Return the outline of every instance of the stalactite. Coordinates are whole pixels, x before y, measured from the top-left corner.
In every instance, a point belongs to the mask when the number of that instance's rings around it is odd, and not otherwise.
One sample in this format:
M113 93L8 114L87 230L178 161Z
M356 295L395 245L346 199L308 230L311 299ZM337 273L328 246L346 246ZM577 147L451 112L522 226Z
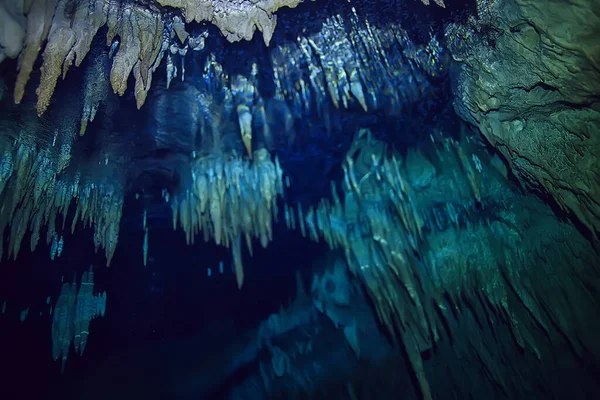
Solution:
M25 322L26 318L27 319L29 312L29 307L27 307L27 308L21 311L20 316L20 322Z
M15 102L19 104L22 100L25 92L25 87L28 81L43 44L47 37L52 25L52 20L58 0L34 0L27 15L27 24L25 42L24 48L20 57L19 66L19 74L15 85L14 96Z
M108 55L104 53L101 53L92 59L92 65L86 69L85 75L84 92L84 101L79 134L81 137L85 134L89 122L93 122L101 103L105 102L109 91L109 76L107 75Z
M51 257L61 254L64 240L63 236L56 233L56 220L59 216L65 224L71 203L76 202L76 213L72 221L72 231L79 219L85 224L94 225L96 245L105 248L108 264L112 258L117 241L123 198L121 189L110 184L80 183L77 173L74 177L60 174L68 164L71 152L54 152L51 147L45 149L35 145L26 132L14 144L4 149L2 173L3 178L0 187L0 202L3 206L3 210L0 214L0 234L9 231L8 257L16 258L21 248L22 241L28 229L31 233L30 247L32 251L37 247L42 226L48 224L46 240L48 244L53 243ZM70 148L69 142L63 134L60 139L66 147ZM4 254L4 249L0 246L0 259Z
M272 221L277 212L276 199L283 194L283 184L282 171L276 158L274 163L265 148L254 152L253 161L244 160L235 156L223 161L222 156L210 155L196 158L192 166L192 182L188 190L171 201L174 227L179 223L186 235L187 244L192 244L197 233L203 232L205 241L212 239L217 244L232 248L235 264L236 277L239 287L243 282L243 272L241 250L241 241L243 236L251 253L251 238L258 238L264 248L272 239Z
M114 58L110 78L114 92L123 95L127 86L127 79L133 71L136 82L135 93L138 107L142 107L151 84L152 73L156 70L164 52L168 46L168 38L163 37L165 22L161 14L139 4L123 4L114 1L96 0L84 0L73 13L67 11L68 0L48 1L36 0L26 16L28 23L26 44L21 59L19 76L15 90L15 102L20 103L24 94L25 88L43 42L48 39L43 56L41 81L37 90L38 100L37 110L39 115L43 114L49 105L59 76L65 77L69 68L73 63L78 67L88 54L93 39L101 27L108 24L108 41L110 46L114 37L118 35L122 40ZM91 111L85 111L82 124L82 132L85 132L85 121L91 117ZM86 86L86 90L94 90L94 87Z
M148 255L148 245L149 247L148 240L148 229L147 226L144 230L143 249L143 265L145 266L147 265Z
M225 0L210 0L206 1L188 0L158 0L158 4L182 9L187 22L203 22L207 21L217 26L228 41L233 42L244 40L251 40L257 27L263 34L264 42L268 46L276 26L276 18L274 14L280 7L296 7L302 0L267 0L232 2Z
M106 307L106 292L94 296L94 275L91 265L89 271L85 271L78 286L75 275L72 283L64 282L54 309L52 328L52 352L54 361L61 360L61 370L63 373L69 353L71 344L73 342L75 352L81 356L85 349L91 321L98 317L104 316Z
M78 67L90 50L91 43L99 28L106 23L106 2L102 0L87 0L79 6L73 15L69 15L66 9L69 0L59 0L55 10L51 28L48 36L48 40L43 55L42 74L39 86L37 90L38 99L37 110L40 116L46 111L60 75L66 76L69 67L74 61Z
M21 53L18 78L14 96L17 103L21 102L30 75L43 43L48 40L43 54L42 75L38 90L38 114L43 114L49 106L59 76L65 77L71 65L80 66L89 52L93 38L104 25L108 26L107 41L112 61L110 80L114 92L122 96L127 88L128 77L133 73L135 80L134 92L138 108L144 104L152 82L152 77L167 50L177 53L176 39L184 46L182 55L189 49L202 50L206 33L192 37L187 32L180 16L161 12L160 8L149 7L130 1L83 0L71 13L69 0L35 1L30 8L19 8L27 21L25 44ZM351 18L352 30L346 32L342 18L338 16L327 19L320 34L299 38L298 44L286 44L272 52L277 91L297 98L292 102L298 106L310 104L310 96L316 96L318 105L327 92L336 108L342 104L346 109L353 100L364 110L381 107L382 100L398 103L403 101L390 83L376 77L385 77L402 80L410 75L410 70L397 63L406 57L414 59L416 65L432 74L440 74L441 50L434 37L425 52L417 50L400 27L394 26L379 30L371 27L368 21L359 19L356 14ZM262 32L266 43L270 41L276 22L275 11L282 6L295 7L301 1L295 0L232 3L227 1L160 0L159 4L181 9L187 21L208 21L218 26L229 41L250 40L257 26ZM257 99L255 108L249 115L243 105L238 112L241 126L246 127L252 118L265 118L264 102ZM85 133L87 122L93 118L99 99L87 98L82 117L81 133ZM297 82L288 81L297 74L285 70L305 63L315 72ZM392 97L388 100L375 98L375 85L387 86ZM167 65L169 81L177 74L173 59ZM251 132L244 128L244 142L250 150ZM397 57L396 44L390 38L398 39L402 46L402 57ZM97 90L92 81L86 81L84 93ZM298 61L291 66L284 66L290 56ZM380 62L370 63L369 55L377 56ZM381 69L396 71L392 76ZM183 62L180 76L184 78ZM262 132L268 138L270 132ZM254 79L250 76L241 79Z
M426 93L426 76L438 77L444 74L447 68L446 55L439 41L433 36L425 46L416 46L402 26L393 24L377 27L353 9L349 18L335 15L326 19L317 33L299 37L296 42L289 42L276 47L270 52L275 90L275 98L287 101L289 113L296 119L312 106L315 113L322 114L330 104L337 108L356 108L366 111L401 109L404 105L417 102L419 96Z
M442 338L447 326L454 317L449 310L453 309L460 313L466 302L479 305L478 318L488 319L493 326L498 318L507 322L519 346L542 360L548 361L547 347L553 344L546 339L556 334L565 337L578 358L587 351L597 356L600 352L591 334L599 328L584 315L592 315L594 304L583 284L588 266L598 264L597 255L592 251L583 256L587 241L576 239L574 227L566 225L543 233L545 224L560 224L551 217L552 211L538 206L536 223L528 221L532 214L524 210L512 211L506 210L499 221L481 222L473 221L464 226L459 215L465 212L449 204L445 206L447 223L435 218L427 210L431 190L441 190L439 197L451 195L466 204L485 204L490 188L497 188L497 183L484 181L495 168L491 159L488 166L478 155L477 146L468 140L436 139L428 153L435 155L431 163L424 155L407 157L406 162L394 155L388 156L365 130L358 132L346 158L343 199L339 197L334 185L331 197L310 208L303 218L312 240L323 240L333 249L343 249L350 272L362 280L382 324L405 347L423 398L431 398L431 392L421 357L422 352L432 349ZM469 353L465 357L479 360L493 382L508 391L509 380L519 379L510 368L499 367L497 356L488 352L489 345L473 333L471 343L452 346L458 354ZM571 251L553 244L565 239L572 236ZM528 200L506 193L510 200L493 200L520 204ZM513 357L514 348L502 347L502 358ZM539 278L541 272L561 279ZM475 333L479 329L476 324L466 329ZM289 214L296 210L286 205ZM551 256L542 255L553 248Z

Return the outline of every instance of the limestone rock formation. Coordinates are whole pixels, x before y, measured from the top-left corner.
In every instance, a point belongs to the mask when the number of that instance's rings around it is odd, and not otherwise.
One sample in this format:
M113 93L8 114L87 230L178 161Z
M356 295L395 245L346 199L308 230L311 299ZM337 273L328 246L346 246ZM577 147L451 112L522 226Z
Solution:
M340 181L332 183L330 196L311 203L284 204L285 225L314 241L322 241L342 256L314 277L311 300L301 294L292 307L273 315L259 327L258 348L268 353L270 378L301 377L294 368L295 356L303 356L311 344L302 343L295 349L271 343L271 339L314 318L313 307L339 328L356 358L365 358L366 335L353 308L355 296L367 296L382 327L405 350L423 398L435 398L424 354L460 360L467 376L477 369L504 397L517 398L531 390L522 384L558 366L552 351L560 347L577 359L600 361L598 312L598 243L588 240L567 220L559 220L550 207L510 186L513 172L526 188L551 195L559 206L575 215L592 232L600 232L600 60L598 0L547 1L521 0L479 0L476 17L447 26L445 41L428 32L417 43L401 25L371 20L352 7L319 18L316 25L268 48L259 45L246 64L231 66L232 51L213 48L185 64L188 50L203 50L208 33L188 30L193 21L215 24L228 41L250 40L258 28L268 46L275 30L277 9L297 6L301 0L158 0L151 2L128 0L0 0L0 58L19 58L13 97L21 102L38 56L42 55L36 114L46 113L59 80L89 57L74 112L38 118L22 108L3 111L0 123L0 231L0 256L16 257L25 239L33 252L44 234L56 265L66 242L70 253L70 238L63 239L66 223L92 226L95 249L103 248L110 265L117 244L126 190L146 178L171 206L174 228L181 227L190 245L199 237L231 249L238 288L244 283L243 243L252 255L255 238L265 248L273 239L279 203L292 175L284 177L277 156L309 143L297 159L325 158L337 150ZM346 154L353 131L338 129L358 120L384 131L405 112L438 100L431 81L442 80L445 91L449 68L447 43L456 62L452 100L449 94L441 102L450 104L499 151L494 154L463 126L448 135L419 130L418 147L400 150L404 129L399 122L389 133L359 128ZM94 295L91 269L80 281L63 284L53 318L53 357L65 363L72 342L79 355L85 350L91 319L104 313L105 295ZM145 103L160 65L166 66L166 85L159 85L146 121L139 124L103 112L109 103L128 105L108 92L126 95L131 74L137 109ZM143 264L154 265L148 255L149 231L144 210ZM108 32L105 44L92 52L92 40L104 26ZM478 397L457 383L456 398ZM102 108L104 126L87 128ZM124 169L130 149L139 157ZM388 135L393 146L376 138L376 134ZM336 148L319 147L326 140L335 141ZM152 201L154 194L144 193L141 201ZM496 329L505 329L506 336L495 336ZM0 101L6 87L0 80ZM430 112L428 122L440 116Z
M115 93L123 94L127 86L127 80L132 71L136 79L135 95L141 108L151 84L151 75L157 67L167 46L164 42L163 33L166 21L162 20L161 14L142 5L119 1L87 0L76 2L72 0L34 0L30 8L22 9L27 21L25 42L19 65L19 75L14 94L16 104L21 102L35 62L46 40L43 56L42 73L40 84L37 90L38 99L37 110L39 115L43 114L48 107L59 77L65 77L71 65L80 66L90 50L92 41L100 28L108 24L108 45L112 44L113 39L118 35L121 39L121 45L113 63L111 82ZM13 54L19 47L18 43L6 48Z
M50 250L51 256L61 255L57 245L63 242L62 238L68 219L72 232L79 222L95 227L94 240L97 250L101 245L105 250L109 264L117 242L123 199L122 187L114 177L110 180L106 177L113 171L113 165L98 166L97 156L105 162L108 153L102 150L104 144L97 147L95 155L76 155L76 166L71 165L78 121L78 110L70 107L67 101L60 120L51 122L28 113L22 124L14 120L3 120L0 124L0 201L2 208L0 215L0 235L7 234L8 242L0 241L0 259L4 256L16 258L26 234L30 232L28 248L32 251L36 249L44 231L47 245L55 242ZM94 178L87 174L91 165L95 170Z
M133 73L135 80L134 91L139 109L144 104L152 83L152 76L160 64L167 49L175 47L175 38L193 49L202 49L203 37L190 37L181 16L165 12L166 7L179 8L186 22L209 22L217 26L228 41L250 40L257 28L261 31L266 45L270 43L276 24L276 11L282 7L296 7L302 0L259 0L255 1L205 0L157 0L158 5L150 6L130 0L48 0L20 0L16 2L4 0L0 4L0 20L5 28L0 33L0 62L6 57L15 58L19 56L19 74L14 91L15 102L20 103L39 53L43 48L42 76L37 91L38 100L37 109L39 115L44 114L49 105L59 77L64 79L71 65L79 67L89 52L93 39L103 25L108 27L107 44L115 55L110 76L113 91L121 96L125 93L129 76ZM332 85L328 89L336 102L340 96L347 97L351 93L366 110L365 94L355 67L349 66L347 78L343 73L338 79L350 80L350 84L340 95ZM320 51L328 49L315 48L320 58L325 57ZM435 0L436 4L444 7L443 0ZM88 111L82 121L91 117ZM429 0L422 0L425 5L429 5Z
M85 134L89 122L93 122L95 118L100 105L105 102L109 92L110 81L107 72L108 56L104 53L100 53L91 61L91 65L86 71L84 86L84 91L83 108L79 133L80 137Z
M83 274L80 284L78 286L75 277L72 283L63 283L60 294L54 309L52 328L52 353L55 361L61 358L61 371L63 371L70 351L71 343L73 343L76 354L82 355L86 347L91 319L104 316L106 307L106 292L96 295L94 293L94 275L91 265L89 270Z
M198 158L192 168L192 188L178 198L172 199L173 227L177 228L178 221L185 232L188 244L194 242L196 235L202 232L205 242L212 238L215 243L232 249L238 287L242 287L244 276L241 255L242 238L252 255L252 239L257 237L264 248L272 239L272 223L277 214L277 198L283 194L282 170L277 159L273 162L267 150L262 149L255 151L252 163L234 156L227 160L212 155Z
M20 250L22 241L27 231L31 231L30 247L32 251L36 248L41 234L42 227L47 224L46 242L50 244L55 237L59 215L65 225L69 206L75 201L76 212L71 225L72 232L80 219L85 224L95 225L95 239L96 249L102 245L106 249L107 261L109 265L116 246L122 205L122 193L111 185L102 185L96 186L93 182L81 183L77 176L72 180L65 180L60 178L62 159L55 159L56 154L41 150L25 142L19 144L17 149L5 149L3 153L0 186L0 199L5 205L0 216L0 234L9 229L9 245L7 255L15 259ZM0 241L0 258L4 253L4 241Z
M157 0L160 5L181 8L187 22L209 22L217 26L228 41L233 42L244 40L251 40L256 29L263 33L264 43L268 46L276 26L276 17L275 13L279 8L286 7L294 8L303 0L244 0L240 1L222 0Z
M452 26L447 30L454 58L463 62L456 91L458 113L477 127L508 161L512 170L526 186L547 191L562 208L571 212L592 231L600 232L600 67L600 42L596 39L600 33L599 4L594 0L580 0L569 2L554 0L542 3L532 0L497 0L493 1L478 1L480 19L463 26Z
M421 354L443 344L446 326L453 324L453 314L468 306L464 302L481 304L476 314L494 324L499 319L509 326L518 346L544 363L551 363L551 353L559 336L563 336L577 358L586 353L594 359L600 359L600 349L593 338L600 327L592 317L599 300L594 296L599 262L597 251L570 223L557 221L549 208L534 198L523 198L506 189L506 177L495 167L492 159L471 139L464 137L459 141L432 136L433 143L425 160L417 160L425 155L412 154L410 164L431 164L436 177L426 185L413 186L398 155L387 155L366 130L358 131L346 161L342 198L333 188L331 200L323 200L304 215L306 229L312 240L324 240L330 247L342 249L351 273L361 279L383 325L405 347L423 398L431 398L430 386ZM513 344L502 344L501 356L490 354L484 341L472 339L469 343L454 343L452 347L458 356L479 359L493 382L506 390L517 387L520 377L531 373L516 367L503 368L497 357L507 359L519 356ZM495 217L476 219L474 208L498 207L493 204L500 204ZM326 280L315 287L326 294L335 292ZM349 343L353 342L352 324L347 324ZM332 314L334 322L342 320L343 314ZM317 297L317 306L325 310L322 299ZM567 248L558 244L573 240ZM469 333L478 329L470 324Z
M0 63L6 58L17 58L23 47L25 36L25 21L24 14L29 6L25 0L2 0L0 3L0 23L2 27L0 30Z

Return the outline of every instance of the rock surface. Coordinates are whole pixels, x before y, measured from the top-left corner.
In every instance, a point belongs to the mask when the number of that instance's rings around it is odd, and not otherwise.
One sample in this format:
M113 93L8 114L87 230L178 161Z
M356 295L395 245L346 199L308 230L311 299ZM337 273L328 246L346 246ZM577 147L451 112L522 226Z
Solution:
M600 43L597 39L600 29L599 0L550 1L542 3L531 0L499 0L495 1L479 1L480 17L492 34L482 34L482 26L475 23L465 26L448 28L447 35L453 44L453 58L464 62L457 78L455 108L461 116L479 128L484 136L507 158L512 170L526 187L548 192L562 208L571 212L594 233L600 230ZM453 41L459 31L466 40ZM467 30L474 35L464 35Z

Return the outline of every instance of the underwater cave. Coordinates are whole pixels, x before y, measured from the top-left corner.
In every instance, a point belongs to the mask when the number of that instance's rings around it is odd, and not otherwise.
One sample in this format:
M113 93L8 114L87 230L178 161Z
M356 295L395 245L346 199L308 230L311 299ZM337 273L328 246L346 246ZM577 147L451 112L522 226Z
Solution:
M1 399L164 399L250 400L283 399L599 399L600 393L600 0L0 0L0 354L5 366L0 379Z

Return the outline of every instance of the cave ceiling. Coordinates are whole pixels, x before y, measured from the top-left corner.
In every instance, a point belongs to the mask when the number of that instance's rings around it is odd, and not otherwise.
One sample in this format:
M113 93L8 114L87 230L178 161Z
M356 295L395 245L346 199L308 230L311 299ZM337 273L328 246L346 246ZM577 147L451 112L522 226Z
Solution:
M55 131L15 141L22 152L26 146L47 146L40 158L52 153L52 170L38 171L35 201L54 203L51 186L41 182L57 179L54 185L65 189L63 212L69 209L70 199L79 197L79 179L104 191L103 205L82 209L83 215L101 226L95 242L106 248L109 262L114 249L124 194L148 181L152 187L164 181L164 189L179 191L194 176L186 164L197 155L214 152L252 156L256 147L282 151L290 163L298 162L312 152L322 158L323 167L329 172L340 160L352 137L338 134L359 119L371 124L381 115L399 116L404 108L417 107L421 99L429 98L425 108L438 108L444 99L436 99L446 75L449 57L436 36L426 28L415 29L417 44L395 19L409 19L411 10L393 2L385 6L391 12L380 23L376 13L371 17L373 4L345 5L337 13L319 14L321 8L332 9L334 3L308 3L284 14L277 35L273 37L276 9L298 3L267 3L264 7L248 2L233 3L205 2L142 2L68 1L7 3L3 9L15 32L8 32L3 41L21 39L20 43L3 46L6 56L19 59L2 67L16 67L16 77L11 87L15 104L35 101L39 120L23 117L24 123ZM139 132L122 132L131 121L125 115L139 115L136 126ZM237 13L257 17L243 19L251 25L241 25ZM253 34L257 25L263 33L264 43ZM21 240L15 240L9 253L17 253ZM97 121L94 134L85 136L93 121ZM90 216L107 209L111 217ZM78 113L73 108L81 96L83 102ZM16 171L32 168L28 165L14 165ZM131 108L132 95L138 112ZM71 90L72 85L80 85L80 91ZM266 11L270 25L262 20ZM69 75L72 66L81 68ZM231 43L244 39L251 43ZM420 2L411 7L425 8ZM17 190L16 197L27 195ZM308 131L300 136L296 130ZM11 202L18 208L21 201Z

